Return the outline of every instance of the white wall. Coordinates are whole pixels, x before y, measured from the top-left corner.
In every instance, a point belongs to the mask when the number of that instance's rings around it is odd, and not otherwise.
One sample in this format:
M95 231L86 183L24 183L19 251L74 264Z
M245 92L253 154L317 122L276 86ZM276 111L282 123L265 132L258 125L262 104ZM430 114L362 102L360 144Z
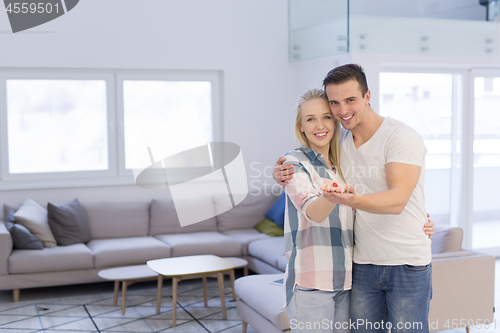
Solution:
M289 115L296 101L294 71L288 61L288 5L286 0L260 0L244 1L222 0L152 0L145 2L133 0L86 0L80 2L74 9L58 19L24 32L11 34L6 12L0 9L0 68L59 68L193 70L217 70L223 73L224 140L236 143L241 147L249 177L254 177L258 174L248 167L253 163L253 169L262 169L268 165L273 165L278 156L295 147L291 128L294 116ZM0 191L0 202L20 202L30 196L42 204L48 201L60 202L78 197L82 201L124 201L143 200L159 195L133 186L110 186L106 187L68 188L43 190ZM185 196L202 195L204 191L202 183Z

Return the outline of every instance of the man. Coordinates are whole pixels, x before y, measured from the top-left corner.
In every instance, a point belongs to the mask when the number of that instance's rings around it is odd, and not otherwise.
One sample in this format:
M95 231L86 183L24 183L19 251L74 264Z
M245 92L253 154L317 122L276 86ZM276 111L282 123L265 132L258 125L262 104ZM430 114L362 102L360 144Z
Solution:
M340 146L340 165L348 187L345 193L324 192L324 196L334 203L349 206L357 210L354 231L353 283L351 295L351 330L362 332L382 332L391 326L392 332L428 332L428 316L431 293L431 254L430 239L421 231L427 220L424 203L424 165L426 149L422 139L417 132L404 124L389 117L385 118L374 112L369 103L371 94L368 89L365 75L360 65L350 64L335 68L329 72L323 82L333 116L340 122L346 131L342 131ZM280 159L275 167L274 178L281 184L292 178L293 170Z

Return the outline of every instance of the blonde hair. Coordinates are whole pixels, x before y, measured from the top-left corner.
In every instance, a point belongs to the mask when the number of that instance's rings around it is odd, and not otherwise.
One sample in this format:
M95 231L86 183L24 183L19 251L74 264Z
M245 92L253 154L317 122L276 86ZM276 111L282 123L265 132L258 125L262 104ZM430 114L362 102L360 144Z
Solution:
M305 133L300 130L300 125L302 120L302 116L301 112L303 103L315 99L323 99L328 105L328 100L326 95L324 91L320 89L311 89L303 94L300 98L297 109L294 132L297 142L304 147L309 147L309 143ZM336 169L338 175L345 181L342 172L340 168L340 150L339 146L340 136L341 129L340 124L334 117L335 127L334 134L330 142L329 157Z

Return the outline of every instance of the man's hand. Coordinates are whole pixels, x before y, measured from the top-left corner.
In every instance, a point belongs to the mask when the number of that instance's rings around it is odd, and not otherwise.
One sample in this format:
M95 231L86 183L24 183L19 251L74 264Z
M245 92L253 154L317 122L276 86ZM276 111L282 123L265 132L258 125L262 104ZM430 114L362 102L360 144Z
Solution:
M427 213L428 222L425 224L424 225L423 230L428 237L431 238L435 234L434 223L433 221L429 219L430 215L431 214Z
M288 180L292 179L293 176L292 176L295 172L293 164L289 164L283 165L284 161L287 160L283 157L280 157L276 163L274 167L273 175L273 179L280 185L284 186L288 185L287 179Z
M332 185L326 185L323 194L322 194L326 199L335 204L340 204L348 206L352 208L356 201L359 196L356 191L355 187L351 185L347 185L344 187L339 186L335 187Z
M407 204L410 197L418 182L421 170L421 166L392 162L386 164L386 179L388 190L367 194L356 194L356 191L352 185L348 185L345 193L339 194L333 194L329 196L337 204L343 204L359 210L374 214L390 214L399 215L404 209Z
M354 186L350 185L343 186L339 184L328 182L324 182L321 188L323 192L323 197L329 201L335 204L340 204L348 206L356 205L355 204L358 195ZM431 214L427 213L428 222L424 224L423 230L426 235L430 238L435 234L434 222L429 219L430 215Z

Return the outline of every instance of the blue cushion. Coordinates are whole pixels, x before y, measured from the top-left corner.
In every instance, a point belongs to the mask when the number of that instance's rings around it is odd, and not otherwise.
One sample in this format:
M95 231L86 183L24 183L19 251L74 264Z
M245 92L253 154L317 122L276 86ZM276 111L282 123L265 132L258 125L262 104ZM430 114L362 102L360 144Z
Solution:
M6 219L5 217L5 222L17 223L14 217L15 211L11 209L11 211L10 209L7 213Z
M282 228L284 227L284 219L285 211L286 195L284 191L274 204L268 211L266 214L266 218L274 222L274 223Z
M43 246L42 242L35 236L25 227L19 223L6 222L5 224L7 229L10 233L13 241L13 247L16 249L31 249L42 250Z
M43 249L43 245L41 241L35 236L25 227L22 225L17 223L14 217L15 211L10 209L7 213L5 220L5 224L7 229L10 233L13 241L13 247L16 249L36 249L40 250Z

